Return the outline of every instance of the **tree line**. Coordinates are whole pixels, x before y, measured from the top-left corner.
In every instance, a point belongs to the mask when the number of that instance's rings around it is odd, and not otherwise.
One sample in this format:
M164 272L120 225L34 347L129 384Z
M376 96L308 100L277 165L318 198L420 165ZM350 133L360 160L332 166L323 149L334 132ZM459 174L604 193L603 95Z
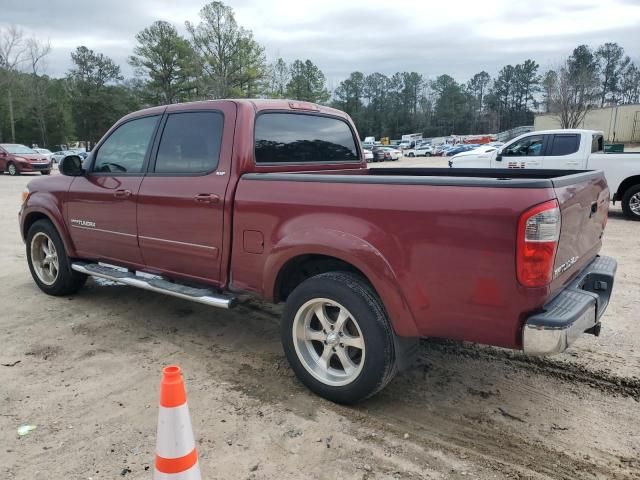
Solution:
M53 147L79 140L95 143L118 118L131 111L148 106L204 99L248 97L288 98L330 105L343 110L352 116L361 134L397 138L403 133L420 132L428 136L495 132L533 123L534 111L555 112L565 128L577 127L590 109L611 104L640 102L640 71L617 43L607 43L594 49L585 45L577 46L570 56L555 68L542 72L538 63L529 58L518 65L505 65L493 79L485 70L475 74L465 83L445 74L429 80L418 72L399 72L392 74L353 72L330 93L323 71L309 59L298 59L288 63L281 58L268 63L264 48L255 39L252 32L237 23L233 10L217 0L201 8L198 23L185 22L187 37L181 35L174 24L158 20L136 35L136 44L128 61L135 74L132 78L123 78L120 66L101 53L80 45L71 54L72 66L63 78L54 78L46 74L46 61L51 49L50 44L37 38L28 38L15 26L0 30L0 142L15 142Z

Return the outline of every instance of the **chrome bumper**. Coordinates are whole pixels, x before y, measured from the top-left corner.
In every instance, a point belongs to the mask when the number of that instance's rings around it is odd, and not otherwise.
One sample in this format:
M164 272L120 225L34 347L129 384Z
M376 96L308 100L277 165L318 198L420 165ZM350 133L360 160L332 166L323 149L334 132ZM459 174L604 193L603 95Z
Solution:
M599 256L583 269L577 277L558 295L543 307L543 311L527 318L523 328L522 338L523 352L532 355L546 355L560 353L567 349L579 336L586 332L598 335L600 330L600 318L608 306L617 267L617 262L613 258Z

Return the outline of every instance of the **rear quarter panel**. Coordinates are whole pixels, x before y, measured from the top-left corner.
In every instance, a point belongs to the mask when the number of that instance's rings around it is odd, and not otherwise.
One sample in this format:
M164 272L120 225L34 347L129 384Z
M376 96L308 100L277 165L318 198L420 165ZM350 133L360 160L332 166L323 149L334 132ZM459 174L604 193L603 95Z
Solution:
M518 217L526 208L554 197L553 189L454 187L448 186L270 181L241 178L235 197L233 242L231 268L233 288L252 291L271 300L279 267L288 259L307 252L333 255L351 263L365 273L383 300L398 335L443 337L515 348L520 346L520 330L524 314L542 306L549 294L549 288L525 289L518 285L515 267L516 233ZM264 248L262 254L244 251L242 238L247 230L263 232Z

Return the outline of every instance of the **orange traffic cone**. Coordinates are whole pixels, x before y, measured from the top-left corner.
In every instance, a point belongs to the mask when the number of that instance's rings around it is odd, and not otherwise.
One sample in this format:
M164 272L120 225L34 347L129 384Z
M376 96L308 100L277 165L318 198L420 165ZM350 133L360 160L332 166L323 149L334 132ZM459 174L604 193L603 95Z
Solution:
M160 399L154 476L154 480L201 480L199 465L186 397L186 393L180 367L176 366L168 366L163 369L163 375L160 388Z

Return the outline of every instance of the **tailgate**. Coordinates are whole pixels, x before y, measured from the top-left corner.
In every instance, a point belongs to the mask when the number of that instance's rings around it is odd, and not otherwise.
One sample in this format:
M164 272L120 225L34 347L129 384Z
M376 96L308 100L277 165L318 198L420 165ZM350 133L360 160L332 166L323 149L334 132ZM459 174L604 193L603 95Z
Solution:
M579 271L594 258L600 249L603 231L607 220L609 203L609 190L602 170L572 175L552 180L561 212L561 229L558 247L554 265L554 280L552 284L552 289L559 288L566 283Z

